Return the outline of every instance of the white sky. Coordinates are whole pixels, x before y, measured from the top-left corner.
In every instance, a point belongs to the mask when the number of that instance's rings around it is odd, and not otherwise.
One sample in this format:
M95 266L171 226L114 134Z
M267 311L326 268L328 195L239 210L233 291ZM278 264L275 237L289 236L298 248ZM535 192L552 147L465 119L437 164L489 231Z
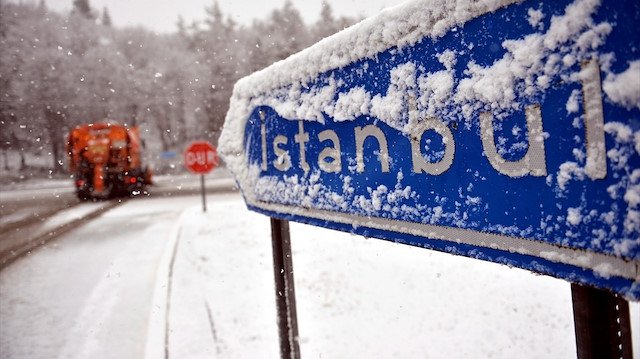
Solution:
M90 4L94 10L101 11L106 5L112 18L114 25L118 27L133 25L140 25L159 32L175 32L178 15L182 15L188 25L194 20L202 20L205 15L204 8L213 4L215 0L90 0ZM250 25L253 19L265 19L273 8L282 8L285 0L272 0L268 1L252 0L219 0L220 7L225 16L230 15L237 23ZM328 0L334 11L334 16L362 16L367 17L378 13L381 9L399 4L407 0ZM321 0L292 0L293 4L302 14L304 20L308 23L314 22L318 19L321 7ZM45 0L48 7L58 11L70 11L73 0ZM30 0L36 3L40 0Z

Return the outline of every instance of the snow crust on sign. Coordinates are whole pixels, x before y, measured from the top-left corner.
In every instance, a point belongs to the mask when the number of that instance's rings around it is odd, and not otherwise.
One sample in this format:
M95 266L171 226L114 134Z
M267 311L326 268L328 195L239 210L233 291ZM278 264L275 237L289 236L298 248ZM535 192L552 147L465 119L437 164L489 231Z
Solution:
M361 87L355 87L346 92L337 92L341 82L330 76L323 87L310 83L314 78L325 71L341 68L358 59L371 58L380 51L396 46L400 49L415 43L425 35L435 38L442 36L450 29L484 13L493 10L512 2L481 1L477 2L435 2L426 8L422 1L414 1L392 9L322 41L308 49L241 80L235 85L232 106L227 117L235 121L224 125L229 129L222 134L223 154L233 148L238 154L243 145L228 137L232 125L244 125L248 109L261 105L271 106L282 116L289 119L301 119L324 122L324 112L338 120L352 120L361 115L371 115L408 134L416 124L398 123L407 96L420 90L419 118L461 116L469 120L480 110L492 110L496 116L503 117L522 108L519 98L535 96L547 89L558 75L563 81L576 82L578 78L567 70L575 64L598 55L597 50L613 27L607 22L595 24L592 17L599 5L600 0L579 0L568 6L563 16L554 16L547 32L533 32L521 39L507 40L502 45L507 51L503 58L486 68L471 61L467 63L466 78L454 80L453 66L456 62L455 52L448 50L436 55L446 70L416 76L416 65L410 62L391 70L391 83L385 96L373 95ZM633 97L625 92L624 80L634 75L635 61L628 71L619 75L608 75L612 100L628 102ZM534 30L544 24L529 20L535 24ZM533 17L541 18L543 13Z
M509 4L515 3L515 0L482 0L478 1L460 0L455 1L439 0L433 1L419 0L409 2L383 11L377 16L367 19L354 26L324 39L315 45L303 51L240 80L235 85L227 117L219 143L220 154L233 170L236 177L247 177L242 138L235 135L243 132L250 110L257 105L269 105L286 117L320 121L325 121L321 112L337 105L333 103L338 83L332 79L323 88L313 88L306 93L301 90L321 73L346 66L354 61L365 58L373 58L380 52L395 46L400 48L414 44L426 36L435 39L444 35L451 29L464 23L482 14L490 12ZM282 96L287 96L289 101L279 101Z
M640 60L636 60L629 63L629 67L623 72L619 74L609 73L603 82L603 89L611 101L628 109L632 109L635 108L640 109Z
M364 20L358 24L322 40L313 46L240 80L233 89L247 96L258 96L275 88L296 83L304 85L322 73L334 69L346 66L356 60L373 57L382 51L395 46L401 48L415 44L426 36L435 39L443 36L450 30L482 14L490 12L517 1L511 0L416 0L383 10L376 16Z
M469 20L513 3L515 1L412 1L384 12L242 80L236 84L219 144L219 151L238 181L248 202L265 201L329 210L392 218L435 224L446 219L448 224L466 227L470 210L482 210L484 205L481 197L460 194L460 198L436 198L436 203L429 206L419 204L417 190L403 184L401 172L395 187L379 186L367 189L367 194L357 196L349 175L339 175L343 185L342 192L332 191L318 180L320 174L311 172L303 176L261 176L260 166L249 162L242 135L251 112L258 106L269 106L285 119L325 122L325 114L337 121L352 121L363 115L370 116L407 135L415 131L425 119L434 118L463 121L469 129L481 112L490 111L495 119L501 120L524 110L525 104L539 101L554 83L580 84L590 69L576 71L580 63L596 58L604 75L603 91L607 102L629 109L640 108L640 94L637 83L640 60L631 61L625 71L616 74L611 71L614 55L599 53L616 24L593 20L601 4L601 0L575 0L560 14L550 16L530 7L526 21L532 27L529 35L502 41L504 56L484 66L469 59L461 78L454 70L464 58L454 50L445 50L435 56L445 69L429 72L419 64L410 61L390 69L389 85L385 93L373 93L360 85L343 90L345 84L334 72L359 59L373 59L381 52L392 48L399 52L425 38L436 40ZM584 206L565 208L565 215L547 217L539 226L548 234L559 229L559 222L575 228L595 220L612 224L616 218L625 217L623 228L612 227L610 232L594 230L592 244L596 248L615 236L613 254L637 260L640 239L636 235L640 230L640 172L628 165L631 157L640 155L640 133L621 123L610 122L605 125L606 132L613 135L614 143L608 143L606 157L622 174L608 191L612 199L622 198L628 205L624 212L614 204L610 210L601 213ZM562 163L556 173L549 173L546 179L549 186L554 186L558 198L565 196L571 182L588 180L586 156L583 150L576 148L573 153L576 160ZM577 89L567 98L566 112L577 116L573 127L581 128L580 110L582 94ZM527 238L534 228L496 225L488 230L502 234ZM525 149L528 144L523 140L506 148L498 144L499 154ZM444 211L442 204L452 200L457 208L455 212ZM524 139L524 130L514 127L513 135ZM610 275L604 267L597 272L605 278ZM568 230L565 241L577 235ZM348 168L353 174L355 166L351 162ZM550 19L546 29L544 18Z

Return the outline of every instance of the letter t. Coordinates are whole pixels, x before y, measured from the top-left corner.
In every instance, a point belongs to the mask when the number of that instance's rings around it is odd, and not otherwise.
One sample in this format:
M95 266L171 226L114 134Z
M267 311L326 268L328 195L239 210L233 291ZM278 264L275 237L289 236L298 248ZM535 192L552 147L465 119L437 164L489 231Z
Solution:
M294 141L299 144L300 166L306 173L311 169L306 161L305 143L309 141L309 134L304 131L303 121L299 121L299 132L294 137Z

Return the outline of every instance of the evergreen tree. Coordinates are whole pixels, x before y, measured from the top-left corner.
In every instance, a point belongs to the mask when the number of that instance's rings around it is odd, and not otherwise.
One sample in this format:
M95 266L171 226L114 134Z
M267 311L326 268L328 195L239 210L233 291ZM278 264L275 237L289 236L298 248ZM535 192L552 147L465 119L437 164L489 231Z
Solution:
M323 0L321 7L322 7L321 11L320 18L314 26L312 31L316 41L333 34L339 30L338 25L335 19L333 14L333 10L330 4L325 0Z
M215 0L213 6L205 8L206 14L207 12L208 17L205 21L209 26L212 30L219 26L223 23L223 15L217 0Z
M282 8L273 10L265 29L272 43L267 44L270 59L274 62L285 58L292 54L297 52L308 46L311 42L311 38L308 29L304 23L299 12L290 0L286 0Z
M94 19L93 15L89 2L89 0L74 0L73 5L73 13L77 13L88 19Z
M111 17L108 11L108 8L105 6L103 9L102 17L101 21L102 25L107 26L105 27L110 27L112 26L112 22Z
M322 3L321 8L322 6L321 12L321 16L320 21L329 24L333 23L335 20L333 14L333 10L331 6L327 1L328 0L323 0Z
M187 33L185 21L182 15L178 15L176 23L177 30L180 37L185 38L187 37Z

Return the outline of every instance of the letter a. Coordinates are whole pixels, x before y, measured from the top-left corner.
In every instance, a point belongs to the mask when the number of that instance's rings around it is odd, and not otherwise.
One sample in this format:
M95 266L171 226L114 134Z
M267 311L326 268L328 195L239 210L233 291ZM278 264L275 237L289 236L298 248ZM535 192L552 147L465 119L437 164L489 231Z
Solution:
M318 139L322 142L329 140L333 143L333 147L327 147L323 149L319 155L318 160L318 165L320 168L322 170L329 173L338 173L342 170L340 154L341 154L340 145L340 141L335 131L331 130L325 130L318 134ZM327 158L331 158L331 161L327 161Z

